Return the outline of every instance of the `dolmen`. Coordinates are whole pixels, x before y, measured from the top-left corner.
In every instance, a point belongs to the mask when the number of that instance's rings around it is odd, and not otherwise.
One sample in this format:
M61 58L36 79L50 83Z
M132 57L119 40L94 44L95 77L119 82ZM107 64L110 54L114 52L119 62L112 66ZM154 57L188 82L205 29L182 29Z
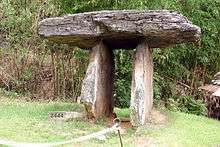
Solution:
M43 37L54 42L78 47L82 49L86 49L91 51L89 64L86 73L85 77L82 83L81 95L80 97L81 101L84 105L89 117L96 118L102 116L110 117L113 113L113 88L114 66L114 62L113 49L124 49L131 50L135 49L133 65L132 81L131 86L131 101L130 106L131 112L130 117L133 125L144 125L148 119L153 106L153 61L152 54L153 48L165 48L177 44L191 42L198 42L200 39L201 30L198 26L194 25L185 17L177 12L166 10L149 10L145 11L135 10L114 10L112 11L104 11L90 12L66 15L62 17L47 18L39 22L38 27L38 34Z

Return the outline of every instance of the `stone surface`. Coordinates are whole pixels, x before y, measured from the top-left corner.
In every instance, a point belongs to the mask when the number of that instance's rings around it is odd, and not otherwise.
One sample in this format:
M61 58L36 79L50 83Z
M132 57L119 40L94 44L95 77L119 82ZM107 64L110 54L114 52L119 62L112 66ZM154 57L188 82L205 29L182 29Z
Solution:
M100 116L106 116L106 117L110 116L113 112L113 101L112 97L113 85L113 77L114 63L112 50L108 49L100 40L96 46L92 48L91 53L90 61L86 72L86 75L83 81L81 93L80 100L84 105L86 109L88 117L91 118L96 118Z
M212 94L213 96L220 97L220 88L218 88L217 91Z
M153 66L152 51L149 47L147 41L144 41L137 46L136 51L134 56L133 71L132 77L131 94L131 105L130 103L131 111L131 122L134 126L139 125L143 125L146 123L147 119L149 116L153 106Z
M49 112L49 114L48 114L50 119L61 120L66 120L64 121L77 118L82 118L86 116L84 115L86 114L77 112L71 111L59 111L55 112Z
M180 14L176 12L165 10L137 11L138 10L117 10L113 11L103 11L80 13L76 14L68 15L61 17L48 18L41 21L38 25L38 34L55 42L61 43L65 43L74 45L84 49L90 49L95 46L98 40L102 40L110 48L121 48L132 49L136 47L139 42L143 40L147 40L149 48L157 48L166 47L170 45L175 44L187 42L194 42L199 40L200 35L201 31L200 28L192 24L187 18Z

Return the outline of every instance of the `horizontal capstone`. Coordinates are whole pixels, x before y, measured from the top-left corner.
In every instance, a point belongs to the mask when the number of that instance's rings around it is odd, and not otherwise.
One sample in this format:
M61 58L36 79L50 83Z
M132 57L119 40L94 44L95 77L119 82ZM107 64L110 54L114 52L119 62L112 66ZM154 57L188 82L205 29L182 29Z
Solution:
M151 10L147 11L129 10L116 10L112 11L102 11L81 13L75 14L71 14L60 17L48 18L41 21L38 25L38 34L50 40L55 42L60 43L70 44L85 49L90 49L95 46L98 40L101 40L111 48L124 48L131 49L135 48L140 41L144 40L148 40L149 47L154 48L160 48L169 46L175 44L191 42L195 42L199 40L201 32L200 28L198 26L194 25L185 17L177 12L165 10Z

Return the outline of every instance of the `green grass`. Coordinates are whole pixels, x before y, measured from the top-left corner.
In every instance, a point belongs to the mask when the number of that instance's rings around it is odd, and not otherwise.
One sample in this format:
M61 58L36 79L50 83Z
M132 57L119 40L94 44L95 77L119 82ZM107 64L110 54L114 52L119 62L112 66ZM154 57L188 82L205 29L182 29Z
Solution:
M178 112L167 112L168 118L169 118L168 122L165 126L149 125L146 127L139 128L141 133L151 137L155 138L157 144L169 146L212 146L218 144L220 145L220 122L215 120L200 116Z
M93 132L101 130L106 127L102 121L97 121L97 123L93 123L86 120L82 120L78 119L79 120L64 121L52 120L48 118L48 113L54 111L64 111L69 110L80 111L82 110L82 106L78 104L69 103L60 101L58 102L27 102L23 100L18 100L4 97L0 97L0 139L11 140L23 142L50 142L65 141L82 135L86 135ZM87 146L88 144L91 146L103 146L104 143L108 146L115 146L119 145L119 141L116 134L111 134L107 136L107 141L102 141L95 139L82 143L76 144L79 146ZM131 129L127 132L132 132L123 136L125 137L124 142L128 144L132 143L131 136L134 131ZM71 146L70 144L66 146Z
M47 142L64 141L78 136L85 135L92 132L100 130L106 127L103 123L92 123L84 120L60 121L50 120L48 117L48 112L70 110L80 111L83 109L80 105L71 103L63 102L27 102L23 100L18 100L4 97L0 97L0 138L10 140L30 142ZM168 117L168 123L161 125L151 124L138 128L136 134L134 129L127 129L125 134L122 135L125 146L135 146L134 141L135 135L137 135L153 138L153 144L164 146L210 146L220 144L220 122L200 116L198 116L176 112L164 111ZM100 141L96 139L77 144L77 146L119 146L119 141L116 134L109 134L106 141ZM125 117L129 115L128 109L114 109L119 116Z

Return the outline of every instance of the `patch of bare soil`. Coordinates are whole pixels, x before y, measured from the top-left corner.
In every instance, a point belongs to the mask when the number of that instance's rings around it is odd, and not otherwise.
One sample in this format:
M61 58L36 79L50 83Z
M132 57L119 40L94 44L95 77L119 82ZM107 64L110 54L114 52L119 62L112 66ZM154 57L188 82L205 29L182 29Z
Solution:
M155 143L154 145L155 139L151 137L141 136L135 136L134 141L134 143L135 147L156 147Z
M164 126L167 122L168 118L167 117L164 113L159 111L155 109L152 109L152 110L149 117L148 122L146 125L146 127L151 127L160 128ZM135 147L155 147L157 146L155 142L156 141L155 138L147 136L142 136L140 132L141 132L143 128L141 126L139 129L138 127L135 133L134 139L134 143Z
M118 117L120 120L120 127L123 129L132 128L132 125L130 121L130 118L122 117ZM108 126L112 126L115 118L117 118L116 114L114 113L112 116L108 117L106 123L107 121Z
M121 128L123 129L132 128L133 127L131 123L129 118L120 118L121 122Z
M167 116L163 113L155 109L152 109L151 114L150 112L149 120L148 118L149 123L158 124L166 124L167 122Z

